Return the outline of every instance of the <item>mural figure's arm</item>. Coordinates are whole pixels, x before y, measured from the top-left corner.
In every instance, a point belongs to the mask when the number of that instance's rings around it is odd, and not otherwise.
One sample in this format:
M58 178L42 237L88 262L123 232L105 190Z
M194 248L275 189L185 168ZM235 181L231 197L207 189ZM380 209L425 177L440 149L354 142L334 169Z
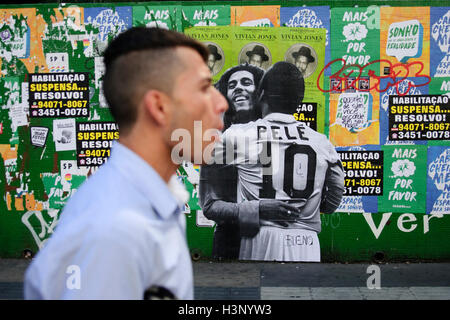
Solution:
M237 174L236 167L229 165L215 165L202 166L200 172L199 198L200 206L202 207L204 215L209 219L215 221L218 225L223 224L231 224L236 226L239 230L240 236L251 237L255 236L259 230L259 204L258 200L247 201L240 203L236 203Z
M238 226L242 237L254 237L259 231L260 223L260 219L275 221L285 220L283 221L295 220L295 217L299 215L300 211L294 206L279 200L274 199L254 200L236 203L236 196L237 174L234 166L226 165L211 165L207 166L203 166L200 173L199 200L205 216L209 219L214 221L218 224L222 224L226 223Z
M330 163L327 171L324 185L322 193L322 199L320 207L320 211L324 213L333 213L339 206L344 193L345 188L344 183L344 172L341 161L339 159L333 146L333 150L336 155L337 159L335 162Z

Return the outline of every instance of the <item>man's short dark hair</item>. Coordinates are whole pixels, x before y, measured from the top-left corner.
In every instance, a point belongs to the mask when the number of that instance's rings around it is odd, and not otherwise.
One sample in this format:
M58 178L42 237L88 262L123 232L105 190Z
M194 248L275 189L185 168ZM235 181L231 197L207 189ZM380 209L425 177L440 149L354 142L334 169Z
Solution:
M259 93L261 99L268 103L270 112L293 113L296 108L303 101L305 86L302 74L294 64L287 62L277 62L268 70L266 72L261 82Z
M103 82L103 90L112 115L122 131L129 129L137 118L137 106L145 92L151 89L159 90L168 94L172 93L175 76L181 71L182 64L174 49L178 47L188 47L199 53L205 63L208 57L208 51L203 44L181 33L164 29L140 27L134 27L118 35L108 46L103 55L106 69Z

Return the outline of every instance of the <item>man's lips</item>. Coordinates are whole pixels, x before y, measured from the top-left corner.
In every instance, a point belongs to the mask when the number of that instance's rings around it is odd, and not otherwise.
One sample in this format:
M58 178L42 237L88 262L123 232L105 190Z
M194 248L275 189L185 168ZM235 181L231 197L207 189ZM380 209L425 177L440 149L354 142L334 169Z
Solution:
M232 98L233 102L239 102L248 101L249 99L250 98L246 95L238 95Z

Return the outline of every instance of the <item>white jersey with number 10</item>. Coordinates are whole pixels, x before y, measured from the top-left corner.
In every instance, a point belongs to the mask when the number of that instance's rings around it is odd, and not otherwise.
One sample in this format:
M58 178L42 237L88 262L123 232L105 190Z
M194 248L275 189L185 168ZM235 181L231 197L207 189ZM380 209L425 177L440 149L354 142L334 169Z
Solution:
M238 202L263 199L273 199L284 200L298 207L301 211L300 217L296 221L281 225L274 221L262 221L261 225L268 225L281 227L306 229L320 232L320 214L319 210L322 199L322 193L328 179L343 180L343 173L339 157L334 147L324 135L313 130L301 122L296 121L292 115L273 113L262 119L244 124L233 125L223 133L223 146L216 152L216 160L219 154L227 164L237 165L238 171ZM334 190L326 190L332 193Z

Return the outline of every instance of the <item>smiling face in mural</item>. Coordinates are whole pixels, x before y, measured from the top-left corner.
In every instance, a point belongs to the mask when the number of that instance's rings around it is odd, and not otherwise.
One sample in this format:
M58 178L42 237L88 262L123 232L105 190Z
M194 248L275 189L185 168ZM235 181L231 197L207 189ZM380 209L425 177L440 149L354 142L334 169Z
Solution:
M246 110L250 110L253 106L253 94L256 88L255 86L253 74L247 71L241 70L243 71L238 71L231 75L228 82L227 98L232 102L234 107L236 111Z

